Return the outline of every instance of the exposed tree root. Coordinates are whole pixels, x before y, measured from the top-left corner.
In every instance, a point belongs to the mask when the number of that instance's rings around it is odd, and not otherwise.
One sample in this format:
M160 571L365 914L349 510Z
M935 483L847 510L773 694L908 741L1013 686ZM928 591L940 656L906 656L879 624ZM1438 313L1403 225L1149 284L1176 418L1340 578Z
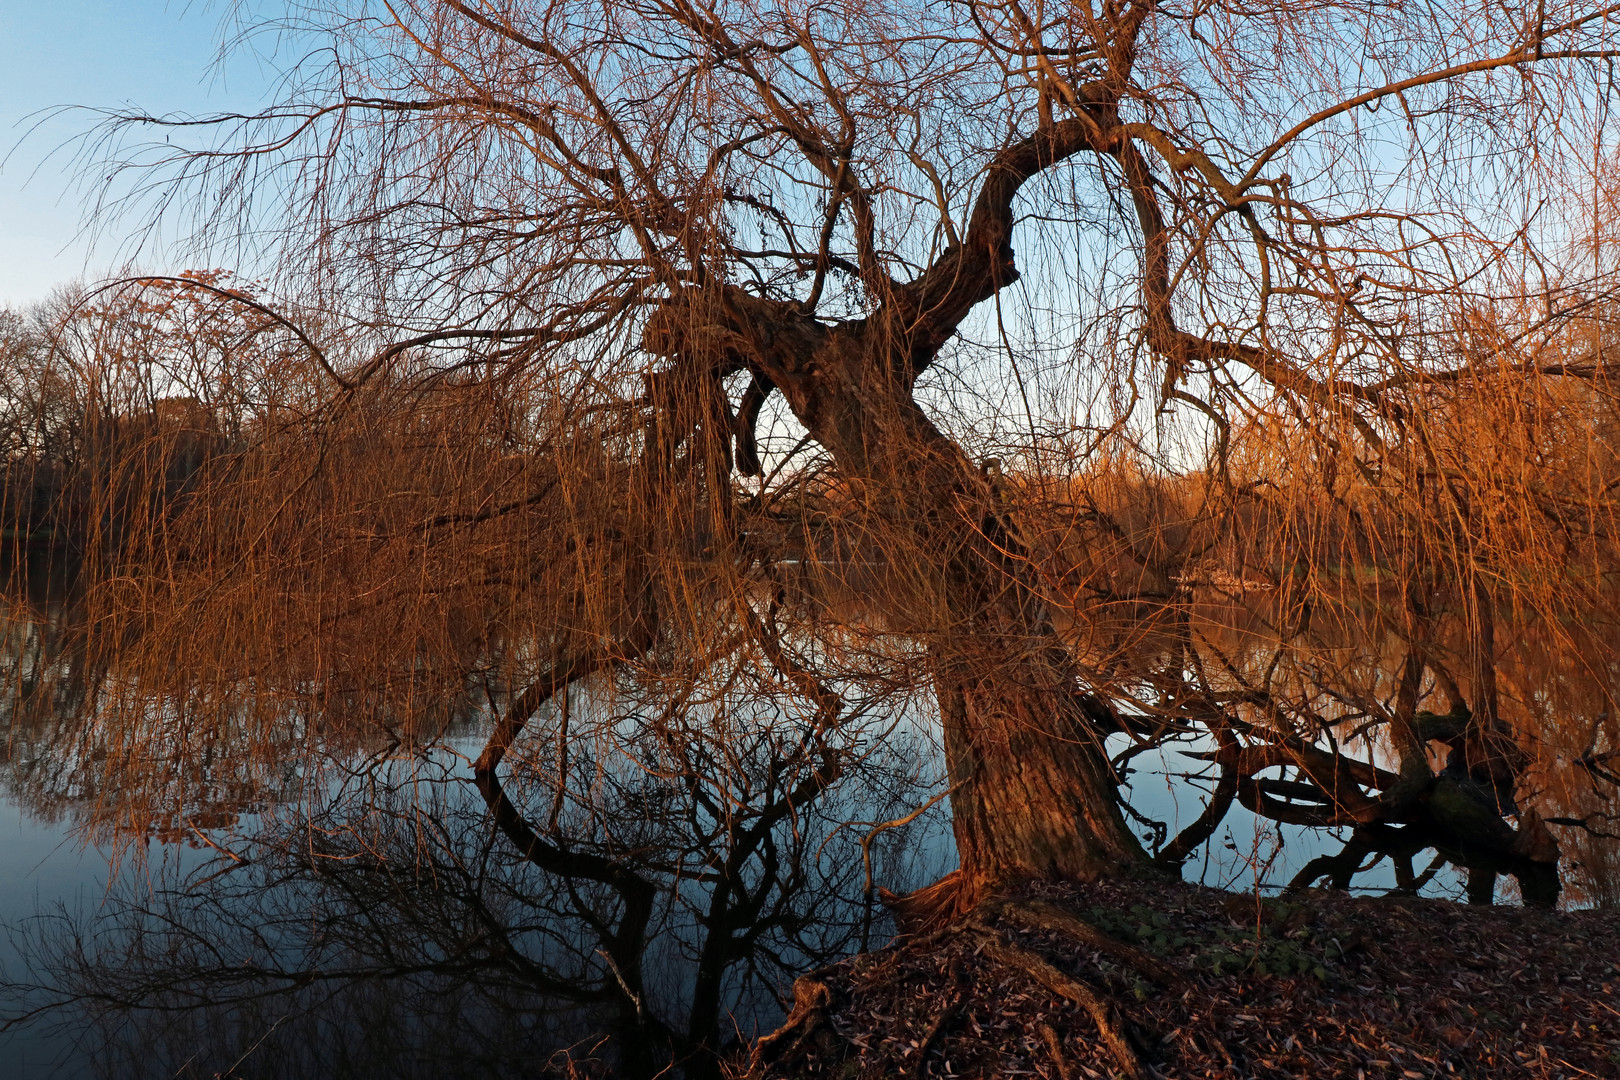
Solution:
M878 889L879 900L893 913L900 933L910 936L921 936L940 931L963 922L972 914L981 896L981 889L958 869L947 874L932 884L904 895L899 895L884 889Z
M812 973L794 980L794 1006L781 1027L758 1040L751 1055L747 1077L762 1077L771 1065L787 1059L819 1058L825 1061L837 1061L847 1054L848 1045L832 1026L831 1015L835 1003L829 984Z
M995 922L1002 922L1017 930L1052 933L1065 940L1089 947L1165 986L1174 988L1186 984L1185 973L1132 945L1112 937L1065 908L1039 898L1021 899L1002 895L980 903L983 892L958 871L904 897L883 893L880 898L895 914L901 930L915 943L935 943L963 933L981 941L983 954L996 963L1025 974L1058 995L1083 1007L1096 1024L1101 1040L1127 1077L1144 1078L1148 1075L1110 998L1076 977L1066 973L1038 953L1013 941ZM826 1057L838 1057L843 1051L821 1044L829 1039L844 1042L830 1027L827 987L808 976L795 982L795 1009L781 1028L757 1045L750 1075L758 1075L772 1062L803 1055L807 1051ZM961 1009L961 994L935 1016L920 1042L910 1075L924 1076L930 1050ZM1069 1072L1054 1031L1050 1044L1061 1074Z
M983 939L983 953L998 963L1022 971L1055 993L1077 1003L1088 1012L1097 1026L1103 1042L1118 1062L1124 1074L1134 1080L1148 1076L1138 1054L1130 1042L1111 1002L1080 980L1063 972L1035 952L1010 942L999 931L982 926L977 929Z
M930 1051L942 1032L955 1020L963 1006L963 997L959 989L949 1006L943 1008L930 1026L918 1046L917 1058L909 1075L919 1080L925 1075L927 1059ZM953 982L960 983L960 970L957 966L953 971Z
M1179 987L1187 982L1185 974L1169 964L1134 946L1110 936L1073 913L1048 901L1037 899L1015 901L997 900L986 906L988 913L1026 929L1050 931L1080 942L1141 973L1166 987Z
M761 1080L889 1080L893 1077L1043 1075L1060 1079L1116 1075L1186 1078L1241 1076L1272 1080L1413 1074L1523 1080L1615 1075L1620 1043L1613 1026L1613 986L1620 973L1620 949L1606 913L1470 908L1421 899L1366 899L1326 889L1278 899L1242 897L1169 881L1029 884L1017 893L988 901L968 919L928 935L905 938L879 953L851 958L818 974L831 994L820 1042L803 1009L796 1009L792 1031L773 1041L797 1049L762 1070ZM1123 954L1074 924L1118 935L1133 948L1153 950L1149 964L1115 963ZM1152 961L1168 965L1181 981L1171 993L1142 992Z
M1038 1030L1047 1046L1052 1058L1054 1068L1058 1075L1059 1080L1073 1080L1074 1074L1067 1061L1063 1052L1060 1038L1055 1030L1050 1024L1041 1023Z

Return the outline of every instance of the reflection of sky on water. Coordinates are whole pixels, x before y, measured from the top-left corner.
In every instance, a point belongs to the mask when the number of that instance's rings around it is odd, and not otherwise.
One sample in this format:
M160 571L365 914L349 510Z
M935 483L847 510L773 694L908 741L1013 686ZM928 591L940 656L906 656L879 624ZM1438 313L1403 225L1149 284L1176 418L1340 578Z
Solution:
M1340 850L1350 830L1318 830L1263 820L1235 801L1214 836L1184 866L1184 879L1217 888L1243 892L1254 890L1258 873L1262 892L1279 892L1310 859ZM1202 740L1172 745L1140 755L1132 763L1129 794L1131 806L1145 817L1165 822L1171 837L1201 814L1208 783L1198 787L1177 774L1202 772L1207 763L1182 754L1213 748L1212 742ZM1354 878L1354 891L1377 894L1396 887L1392 864L1386 860ZM1421 891L1425 896L1462 897L1462 875L1448 865ZM1116 754L1127 745L1125 735L1110 737L1109 750ZM1422 855L1414 862L1420 874L1426 864Z
M54 824L37 821L10 799L0 800L0 920L27 934L31 916L57 907L92 916L106 895L109 866L106 852L80 846L70 834L70 817ZM1186 867L1186 877L1213 886L1244 891L1254 888L1256 867L1264 867L1263 888L1274 892L1313 856L1338 849L1333 835L1262 822L1236 805L1215 837ZM1180 757L1174 747L1161 754L1145 754L1135 759L1131 793L1134 807L1145 816L1165 821L1171 835L1202 811L1201 791L1173 774L1196 770L1201 762ZM76 1032L33 1025L0 1036L0 1074L18 1080L83 1074L87 1064ZM882 873L877 884L902 889L943 873L955 860L944 815L937 811L921 819L910 858ZM139 890L145 874L156 880L189 873L215 857L214 852L151 844L145 861L125 859L122 886ZM677 935L659 941L648 952L649 988L674 1001L688 992L690 974L681 965L682 942ZM734 988L727 1004L745 1026L768 1025L775 1019L775 1005L763 994L750 1001L740 988ZM455 742L435 783L466 779L466 760L482 741L476 734ZM1359 889L1377 890L1394 887L1393 875L1387 865L1356 879ZM1443 874L1425 890L1432 894L1458 890L1456 874ZM0 945L9 970L17 962L17 952L10 941ZM472 795L470 786L459 782L446 789L455 798ZM259 823L243 820L237 828L246 833ZM908 871L920 880L895 880L896 874ZM848 857L842 849L828 857Z
M11 930L0 943L0 969L8 979L27 977L18 970L20 961L13 935L27 932L26 920L43 906L59 903L78 908L99 899L107 872L106 860L96 849L81 850L59 825L46 825L33 820L10 799L0 799L0 921ZM0 1032L0 1062L6 1075L28 1080L51 1075L55 1066L70 1058L74 1047L65 1034L47 1032L39 1025Z
M94 913L105 898L113 868L105 851L81 844L71 833L71 821L41 822L9 797L0 797L0 923L7 931L0 939L0 974L8 981L28 982L31 973L21 969L19 949L36 930L35 916L60 909L83 914ZM9 1080L41 1080L48 1077L79 1077L86 1068L76 1034L49 1024L32 1024L0 1033L0 1075ZM143 860L125 858L119 867L124 883L137 884L143 874L162 874L177 866L182 872L205 861L200 853L177 846L153 843Z
M72 805L54 804L66 812L58 823L43 823L0 791L0 812L9 842L0 847L0 877L8 886L0 896L0 919L37 944L45 922L35 916L63 910L76 915L88 931L118 933L118 919L98 918L119 905L107 903L108 853L79 847L71 835ZM488 834L486 809L471 783L469 760L482 745L483 735L472 733L425 757L374 758L368 777L384 788L403 792L405 806L418 801ZM93 1046L81 1046L85 1034L47 1021L0 1035L0 1078L86 1075L91 1066ZM693 953L701 945L687 916L678 911L666 919L645 953L647 995L675 1020L693 997ZM153 842L144 861L125 858L113 900L149 898L155 886L194 885L229 865L213 851L178 848ZM727 1029L751 1038L780 1020L779 996L790 992L789 979L733 980L724 987L723 1004ZM223 954L236 955L242 930L259 931L251 923L260 901L268 912L285 912L287 904L321 910L332 895L293 879L279 901L263 892L237 893L224 903L248 914L241 924L222 923L225 932L216 942ZM929 844L902 871L893 855L905 836L899 830L887 834L875 860L879 883L904 890L922 884L946 870L954 855L946 843ZM580 927L560 923L536 928L534 911L515 914L529 928L512 931L514 944L538 957L560 942L583 955L592 955L597 942L579 937ZM828 841L823 858L848 872L852 852L857 867L859 830L845 830ZM231 836L212 834L224 846L256 856L248 842L257 829L270 829L271 819L248 816L239 820ZM859 885L840 901L813 910L833 921L836 906L849 926L850 902L859 903ZM703 887L689 879L679 887L693 911L702 908ZM18 951L7 944L8 975L24 982L40 975L17 969ZM816 964L777 945L779 958L796 971ZM835 792L828 797L842 819L861 816ZM280 826L295 835L305 820L295 811L284 816ZM938 812L916 830L941 840ZM289 940L286 963L299 966L301 941ZM240 888L244 875L231 872L219 884ZM874 941L881 944L888 932L880 911ZM336 801L341 785L334 780L326 797ZM63 925L59 919L49 926L59 941ZM412 868L393 862L407 878ZM456 850L477 848L476 839ZM270 934L285 932L280 924Z

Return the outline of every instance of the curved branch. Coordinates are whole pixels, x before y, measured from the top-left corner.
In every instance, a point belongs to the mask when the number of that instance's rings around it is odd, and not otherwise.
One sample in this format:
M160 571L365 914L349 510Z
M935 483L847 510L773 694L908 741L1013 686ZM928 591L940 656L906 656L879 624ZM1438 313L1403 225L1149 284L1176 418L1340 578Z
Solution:
M336 371L323 350L294 322L268 306L237 290L214 285L191 277L164 275L144 275L119 279L93 290L86 296L86 300L102 292L127 284L152 283L163 282L201 290L230 300L256 311L283 326L295 335L329 377L345 390L352 390L354 385Z
M896 298L901 313L911 324L913 370L923 368L974 306L1018 279L1012 245L1013 201L1024 184L1039 173L1084 151L1102 151L1109 145L1096 117L1084 111L1007 145L991 159L961 242L950 245L923 274L897 291Z
M740 400L733 424L733 434L735 441L735 461L737 472L744 476L758 476L763 473L758 453L756 428L761 410L769 396L775 389L775 383L765 374L756 372Z
M1501 56L1458 65L1391 83L1365 92L1323 109L1302 120L1277 139L1262 152L1237 186L1242 191L1250 186L1267 163L1289 143L1306 131L1334 117L1383 98L1401 94L1409 90L1477 73L1546 60L1575 59L1609 59L1620 56L1620 50L1567 50L1555 52L1543 52L1542 44L1547 38L1620 11L1620 5L1613 5L1537 37L1536 41Z

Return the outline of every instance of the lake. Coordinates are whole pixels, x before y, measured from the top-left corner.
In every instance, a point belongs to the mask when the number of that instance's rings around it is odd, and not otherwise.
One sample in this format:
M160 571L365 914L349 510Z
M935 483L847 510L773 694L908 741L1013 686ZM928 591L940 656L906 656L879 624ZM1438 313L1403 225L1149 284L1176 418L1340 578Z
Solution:
M0 784L0 918L11 932L4 950L7 1016L54 1002L56 1007L0 1035L0 1072L9 1077L426 1076L656 1075L673 1061L686 1076L716 1076L716 1057L776 1025L796 974L889 939L893 926L871 895L878 885L901 893L936 879L955 864L944 800L904 827L875 831L940 794L942 766L924 711L864 717L849 732L860 765L813 799L783 795L805 776L781 714L709 718L724 738L695 734L675 745L600 685L566 705L535 728L525 765L495 791L476 783L471 767L492 721L492 703L463 702L429 738L354 738L340 727L292 717L280 759L244 761L218 745L178 742L172 755L118 754L118 725L169 724L161 702L150 717L98 715L69 645L54 638L47 603L13 607L5 632L7 758ZM1186 866L1186 876L1223 889L1276 891L1310 858L1338 847L1334 836L1265 823L1236 806L1218 833ZM1202 764L1171 749L1138 756L1131 779L1134 809L1176 831L1202 810L1202 789L1182 775ZM1461 895L1459 875L1447 869L1424 883L1426 893ZM1357 879L1369 891L1394 887L1387 866ZM548 789L544 775L573 777Z

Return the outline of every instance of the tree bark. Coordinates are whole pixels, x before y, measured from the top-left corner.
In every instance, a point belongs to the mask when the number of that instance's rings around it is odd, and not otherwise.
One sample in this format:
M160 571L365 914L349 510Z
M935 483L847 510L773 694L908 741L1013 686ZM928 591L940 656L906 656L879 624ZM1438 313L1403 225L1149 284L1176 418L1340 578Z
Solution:
M953 827L966 886L974 890L1003 880L1050 876L1093 880L1145 860L1145 855L1125 823L1117 802L1115 778L1104 754L1071 701L1073 689L1037 683L1028 664L993 642L979 641L971 659L936 657L936 684L952 794Z
M786 392L795 412L859 488L862 501L882 518L891 561L903 561L909 590L881 596L883 618L928 643L951 784L953 824L967 903L993 882L1051 876L1091 880L1148 862L1118 807L1117 782L1098 733L1080 705L1085 688L1032 583L1031 561L1007 528L997 494L982 472L927 417L893 367L869 353L848 356L811 385L789 385Z

